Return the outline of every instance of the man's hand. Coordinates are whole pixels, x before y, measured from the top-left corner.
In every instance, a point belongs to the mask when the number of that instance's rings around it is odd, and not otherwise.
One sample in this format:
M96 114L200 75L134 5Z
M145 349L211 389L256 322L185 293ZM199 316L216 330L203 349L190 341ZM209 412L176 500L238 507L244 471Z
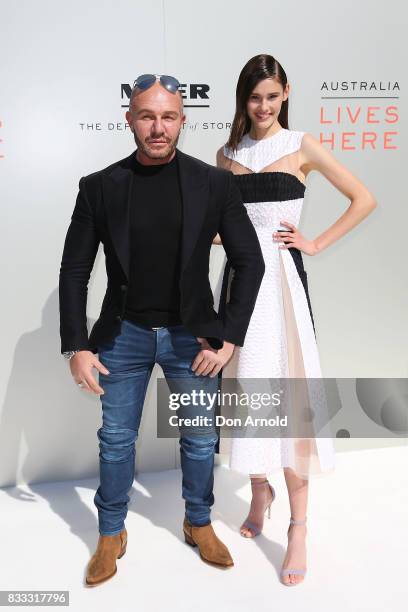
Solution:
M205 338L196 338L202 346L202 350L198 353L193 362L192 369L196 375L208 375L211 377L217 376L219 372L230 359L232 356L235 346L234 344L224 341L222 349L216 350L210 346Z
M94 393L98 395L104 394L103 389L98 384L92 373L92 368L95 367L100 372L104 374L109 374L109 372L92 352L87 350L82 350L74 354L74 355L70 360L70 369L75 382L79 385L81 383L81 388L91 393Z

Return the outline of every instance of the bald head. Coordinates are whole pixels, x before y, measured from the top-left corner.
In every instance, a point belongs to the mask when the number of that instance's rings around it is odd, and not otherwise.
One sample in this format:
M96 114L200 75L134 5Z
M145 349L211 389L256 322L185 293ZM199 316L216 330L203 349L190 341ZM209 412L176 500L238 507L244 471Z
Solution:
M178 142L180 132L186 118L183 111L181 92L171 93L157 81L152 86L145 90L134 88L130 98L129 109L126 113L126 118L133 133L138 150L138 156L142 163L160 163L171 159Z
M184 112L183 100L182 95L180 89L175 93L170 92L166 89L157 81L151 87L146 90L139 89L136 85L132 90L129 101L129 109L133 109L133 103L136 97L139 96L145 92L155 89L156 92L162 90L167 93L174 98L179 98L180 112L182 115Z

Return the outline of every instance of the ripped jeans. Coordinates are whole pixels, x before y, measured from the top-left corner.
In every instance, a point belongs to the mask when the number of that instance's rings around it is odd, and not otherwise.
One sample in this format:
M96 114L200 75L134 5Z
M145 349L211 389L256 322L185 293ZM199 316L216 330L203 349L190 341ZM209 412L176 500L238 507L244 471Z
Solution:
M110 343L98 346L99 361L111 372L107 375L99 373L99 382L105 393L100 396L102 406L102 426L97 433L99 441L100 484L93 499L98 511L100 535L115 535L123 531L129 499L128 493L133 483L135 467L135 442L137 438L148 383L155 363L161 366L171 389L171 380L177 380L178 391L185 380L187 392L193 383L195 389L202 389L207 393L216 393L218 388L218 377L196 376L190 367L201 346L197 339L181 325L150 329L139 326L125 319L120 334ZM209 426L199 431L180 432L180 452L182 475L182 496L185 501L185 511L188 521L196 527L210 524L210 508L214 502L213 485L214 450L218 437L214 426ZM205 413L214 420L214 407Z

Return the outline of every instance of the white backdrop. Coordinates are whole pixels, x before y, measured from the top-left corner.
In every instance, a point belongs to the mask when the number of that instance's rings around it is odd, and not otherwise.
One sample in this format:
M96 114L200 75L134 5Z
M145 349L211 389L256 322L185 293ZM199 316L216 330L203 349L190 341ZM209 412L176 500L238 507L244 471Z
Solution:
M291 84L289 127L335 138L334 154L368 185L380 204L371 217L357 229L314 259L305 257L323 371L326 376L407 376L407 305L406 260L404 233L407 217L405 178L406 141L405 91L406 51L402 44L407 32L405 2L392 0L387 3L315 0L312 5L289 0L280 3L263 0L192 4L186 0L112 1L1 0L0 133L0 172L2 275L2 331L0 407L0 485L82 477L97 474L97 429L100 425L100 402L77 389L60 354L58 310L58 275L63 243L75 200L79 178L128 155L134 149L132 136L125 126L126 97L121 88L145 72L174 74L186 87L186 104L208 106L186 108L188 120L179 142L181 150L214 164L216 149L226 141L235 103L235 84L243 64L256 53L270 53L282 62ZM348 201L319 175L310 176L301 230L309 237L317 236L344 211ZM178 442L156 439L154 376L149 388L138 448L139 470L161 469L177 465ZM88 312L90 324L97 318L106 284L103 258L99 252L89 290ZM213 247L211 278L214 287L223 263L222 247ZM193 98L194 84L208 85L208 99ZM373 133L377 146L362 149L362 133ZM345 138L355 150L341 150L342 133L354 132ZM333 91L337 81L349 84ZM337 108L341 109L341 121L336 124ZM322 96L340 96L345 99L322 99ZM388 138L384 149L384 132L393 132Z

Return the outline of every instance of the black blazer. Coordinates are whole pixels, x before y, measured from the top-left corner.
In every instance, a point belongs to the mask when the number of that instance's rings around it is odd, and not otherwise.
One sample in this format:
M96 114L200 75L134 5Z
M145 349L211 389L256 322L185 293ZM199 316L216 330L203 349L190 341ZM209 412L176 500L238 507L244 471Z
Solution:
M196 336L205 337L213 348L221 348L224 340L242 346L264 272L264 262L257 236L230 171L214 167L184 153L177 149L180 183L183 206L182 247L179 283L180 291L180 315L184 326ZM131 155L101 170L80 179L77 199L65 240L59 278L61 352L72 350L90 350L96 354L98 344L108 342L120 333L128 286L130 249L130 204L137 195L134 191L132 164L135 154L135 150ZM213 297L208 277L210 251L213 238L219 232L225 251L234 271L228 303L220 315L213 309ZM100 314L88 337L86 310L88 283L100 241L103 245L106 261L107 287Z

